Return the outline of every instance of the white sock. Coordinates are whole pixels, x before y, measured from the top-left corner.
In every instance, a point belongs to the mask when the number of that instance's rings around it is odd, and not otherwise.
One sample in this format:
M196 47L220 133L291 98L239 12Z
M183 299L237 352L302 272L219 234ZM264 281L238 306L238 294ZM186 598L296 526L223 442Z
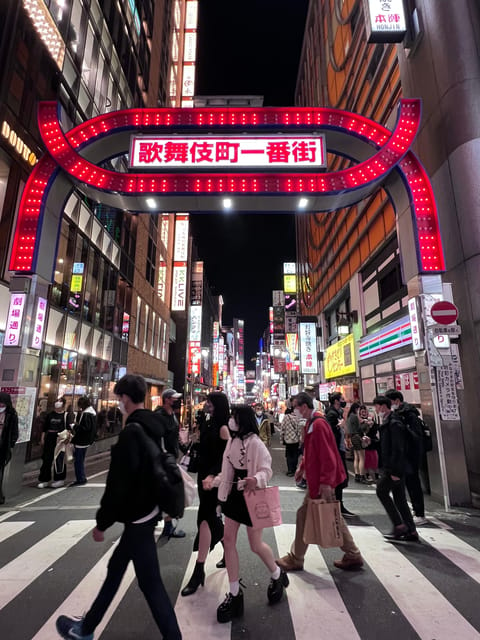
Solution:
M281 570L280 567L277 566L276 570L271 574L271 577L276 580L277 579L279 578L281 574Z
M240 586L239 581L235 581L230 583L230 592L233 596L237 596L238 595Z

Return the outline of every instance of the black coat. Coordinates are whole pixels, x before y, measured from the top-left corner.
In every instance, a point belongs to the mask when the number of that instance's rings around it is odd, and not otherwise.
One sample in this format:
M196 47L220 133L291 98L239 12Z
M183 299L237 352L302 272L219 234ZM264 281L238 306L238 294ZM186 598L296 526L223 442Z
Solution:
M88 407L82 411L74 428L74 436L72 440L72 443L77 446L87 446L93 443L95 439L97 427L97 420L95 411L92 407Z
M325 416L326 419L330 425L334 434L337 447L340 451L342 436L342 431L338 426L338 422L342 419L342 415L341 411L337 410L332 406L330 406Z
M380 452L381 466L385 473L399 477L404 476L407 470L406 447L406 431L403 422L396 416L394 412L391 412L383 423L379 426L380 442Z
M6 466L10 460L12 455L12 450L19 436L18 425L18 417L15 409L11 406L7 406L5 413L5 421L0 440L0 467L2 468Z

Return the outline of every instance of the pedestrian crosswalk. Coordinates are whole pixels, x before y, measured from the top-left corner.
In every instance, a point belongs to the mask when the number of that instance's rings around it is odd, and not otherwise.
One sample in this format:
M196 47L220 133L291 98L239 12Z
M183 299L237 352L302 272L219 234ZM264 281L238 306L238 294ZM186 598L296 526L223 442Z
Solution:
M163 577L172 597L184 640L230 640L241 636L253 640L261 640L268 633L277 640L310 640L315 637L343 640L367 640L385 637L428 640L472 640L480 638L480 551L455 531L431 526L419 528L422 544L393 544L386 542L377 527L361 524L350 528L365 560L364 570L350 573L334 569L333 560L342 556L339 549L321 550L310 545L305 560L304 571L291 574L286 598L278 605L269 608L265 597L269 576L259 559L249 551L245 536L239 540L241 567L247 587L244 618L220 626L214 612L228 590L228 578L225 570L215 569L223 551L219 544L207 558L205 586L188 598L180 597L180 591L190 577L195 561L188 540L183 548L185 552L172 562L180 543L172 541L158 548ZM92 519L72 519L50 529L39 538L39 523L33 518L21 519L21 512L12 512L0 521L0 630L8 630L8 640L49 640L56 637L55 620L60 614L81 615L92 602L105 576L108 563L116 543L113 537L107 548L98 546L90 553L90 533L95 523ZM95 634L95 638L122 640L135 637L121 628L138 626L138 637L157 637L155 624L142 614L132 622L135 611L130 601L139 602L134 572L130 565L115 599ZM279 556L288 552L296 530L293 523L265 531L265 538ZM40 607L31 606L25 618L25 602L34 603L48 584L56 584L58 592L43 593ZM71 557L80 558L80 567L70 574L65 570ZM63 567L61 583L53 583L52 567ZM188 524L194 524L194 513L190 513Z

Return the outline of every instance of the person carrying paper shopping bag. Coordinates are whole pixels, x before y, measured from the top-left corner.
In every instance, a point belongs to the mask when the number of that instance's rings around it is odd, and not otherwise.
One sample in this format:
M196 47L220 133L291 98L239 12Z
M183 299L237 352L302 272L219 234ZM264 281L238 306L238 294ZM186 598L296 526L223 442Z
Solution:
M304 455L295 475L295 480L306 479L308 489L303 503L297 511L295 539L288 554L276 561L279 567L285 571L298 571L303 569L304 559L308 546L303 539L308 504L309 500L319 498L329 501L335 500L335 487L345 480L345 472L343 463L340 457L332 430L327 421L319 414L314 411L312 399L307 393L302 392L293 398L294 413L300 418L306 419L304 445ZM343 559L334 562L335 567L346 570L360 569L363 565L362 557L342 516L340 522L343 541L341 548L344 553Z

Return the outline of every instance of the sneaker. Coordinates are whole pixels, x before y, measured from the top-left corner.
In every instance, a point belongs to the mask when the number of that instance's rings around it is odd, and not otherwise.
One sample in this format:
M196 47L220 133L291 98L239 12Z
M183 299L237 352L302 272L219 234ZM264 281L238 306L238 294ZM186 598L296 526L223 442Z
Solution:
M37 485L38 488L41 489L48 488L49 484L48 482L39 482Z
M60 616L56 622L56 629L61 637L68 640L93 640L95 634L84 634L82 631L83 618L73 618L66 616Z
M341 569L346 570L357 570L363 567L364 561L360 554L356 556L351 557L344 555L342 559L338 561L334 561L334 566Z
M344 507L342 507L341 510L341 515L344 517L348 518L352 517L356 517L356 514L353 513Z
M57 488L62 487L66 484L65 483L63 480L59 480L51 483L51 487L53 488Z
M78 486L82 486L86 484L87 484L87 480L83 480L85 481L75 481L71 483L68 485L69 487Z
M413 519L416 526L421 526L429 524L429 521L423 516L414 516Z
M404 539L404 538L409 532L407 526L404 524L396 526L395 526L391 533L385 534L384 533L384 538L387 540L399 540Z
M298 482L297 481L296 486L298 488L304 490L307 488L307 484L306 480L302 480Z
M292 553L288 553L288 554L279 559L276 560L276 564L285 572L294 571L299 571L303 570L303 562L296 560Z
M220 623L225 623L230 622L233 618L241 616L243 613L244 607L243 592L240 587L239 592L235 597L230 593L226 594L225 600L221 603L217 609L217 621Z
M270 583L267 590L267 597L270 604L274 604L280 601L282 597L284 590L289 584L289 580L287 575L285 571L282 570L278 579L271 578Z

